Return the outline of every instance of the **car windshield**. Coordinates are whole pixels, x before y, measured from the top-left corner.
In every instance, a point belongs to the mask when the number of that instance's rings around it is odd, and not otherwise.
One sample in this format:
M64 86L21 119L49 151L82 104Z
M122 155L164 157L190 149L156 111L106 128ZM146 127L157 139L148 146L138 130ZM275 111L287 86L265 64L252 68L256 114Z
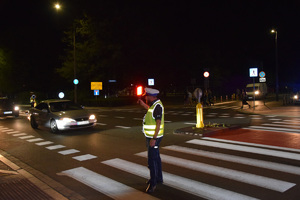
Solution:
M83 109L78 105L73 103L74 102L69 101L67 102L54 102L49 104L50 106L50 110L53 112L65 111L74 110L79 110Z

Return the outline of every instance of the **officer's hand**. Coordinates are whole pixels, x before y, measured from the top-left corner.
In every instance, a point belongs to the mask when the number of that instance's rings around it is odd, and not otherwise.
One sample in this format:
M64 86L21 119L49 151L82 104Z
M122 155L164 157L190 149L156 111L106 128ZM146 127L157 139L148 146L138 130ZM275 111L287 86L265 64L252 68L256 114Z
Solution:
M156 140L152 139L150 141L150 147L154 147L156 142Z

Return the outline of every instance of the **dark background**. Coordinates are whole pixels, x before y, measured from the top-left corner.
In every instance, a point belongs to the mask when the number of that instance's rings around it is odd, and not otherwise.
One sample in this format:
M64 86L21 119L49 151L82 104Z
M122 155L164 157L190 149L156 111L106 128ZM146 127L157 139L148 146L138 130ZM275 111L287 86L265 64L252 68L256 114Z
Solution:
M203 71L210 71L209 85L215 92L232 94L238 88L242 88L253 81L249 78L249 67L256 67L266 72L267 83L271 91L275 86L275 35L270 32L271 28L276 28L278 32L279 81L281 92L287 86L292 88L299 84L299 75L300 31L298 26L300 1L257 1L253 0L239 1L181 1L155 0L149 1L127 0L66 0L58 1L62 6L61 10L56 11L53 4L57 1L45 0L32 0L28 1L12 0L0 0L0 47L12 53L12 69L14 73L14 84L26 91L55 91L59 88L72 90L73 86L69 80L65 80L56 73L56 69L61 67L62 59L66 45L62 42L63 34L72 24L74 19L82 17L83 13L87 13L101 21L107 20L113 28L113 37L122 47L121 65L115 71L119 90L133 84L146 84L147 78L154 78L158 88L162 90L182 90L198 86L203 87Z

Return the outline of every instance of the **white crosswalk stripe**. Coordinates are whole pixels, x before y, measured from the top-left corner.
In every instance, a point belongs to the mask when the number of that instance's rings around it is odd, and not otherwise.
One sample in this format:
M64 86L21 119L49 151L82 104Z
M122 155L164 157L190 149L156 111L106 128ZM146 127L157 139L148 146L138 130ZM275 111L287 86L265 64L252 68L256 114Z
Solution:
M245 194L236 186L232 186L228 181L238 182L244 185L251 185L257 188L261 191L264 190L269 193L284 193L296 186L295 179L290 180L278 173L290 174L290 176L300 176L300 167L278 162L269 161L267 157L271 156L284 159L300 160L300 150L280 147L242 142L231 141L213 138L204 138L202 139L193 139L180 146L176 145L166 146L161 148L161 157L164 170L166 165L171 169L177 168L176 173L170 173L167 169L163 171L164 185L196 196L205 199L228 199L232 200L239 199L258 199L263 198L256 192ZM132 188L123 182L119 183L117 179L113 180L101 174L103 172L94 172L82 167L64 171L60 174L66 175L79 181L112 198L117 199L126 194L132 195ZM135 162L119 158L109 159L100 163L130 174L130 176L135 176L149 179L149 170L146 165L141 165L141 161ZM202 181L199 177L187 178L185 173L179 174L182 169L188 170L192 174L198 173L202 174L206 174L221 180L225 179L228 185L223 187ZM147 152L135 153L135 156L145 158L147 157ZM224 153L223 149L239 152L237 156L230 153ZM251 157L247 157L249 152L253 154L260 155L258 159ZM215 150L205 151L202 147L213 147ZM211 160L211 163L202 162L203 158ZM270 171L270 173L256 173L261 170ZM125 193L117 195L120 191ZM223 162L228 164L223 166ZM230 169L232 165L235 169ZM102 183L107 181L107 185ZM239 167L235 167L238 163ZM254 168L258 170L251 170Z

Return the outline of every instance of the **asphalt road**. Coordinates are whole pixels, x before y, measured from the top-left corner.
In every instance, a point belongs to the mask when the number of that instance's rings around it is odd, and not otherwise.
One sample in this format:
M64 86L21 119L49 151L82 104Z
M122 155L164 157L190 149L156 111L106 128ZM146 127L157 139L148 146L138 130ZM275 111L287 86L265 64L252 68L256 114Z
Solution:
M97 115L98 121L96 128L62 132L58 134L52 134L48 128L33 130L27 120L25 114L17 118L0 119L0 148L32 168L32 173L38 172L49 178L53 182L49 185L60 184L84 199L217 199L299 199L300 169L300 149L277 147L264 144L258 145L254 143L223 140L222 138L197 138L185 135L174 135L173 130L187 126L193 126L196 120L194 107L186 106L166 106L165 111L166 128L160 151L163 160L164 184L158 186L155 192L151 195L145 194L146 184L149 174L147 167L145 140L141 130L142 119L146 111L137 106L122 108L92 108ZM240 104L235 102L227 102L210 107L204 108L204 115L205 123L223 123L242 126L243 130L256 132L278 124L289 124L288 120L298 120L284 117L254 115L239 113ZM66 196L66 190L61 189L60 193ZM280 134L279 130L270 129Z

